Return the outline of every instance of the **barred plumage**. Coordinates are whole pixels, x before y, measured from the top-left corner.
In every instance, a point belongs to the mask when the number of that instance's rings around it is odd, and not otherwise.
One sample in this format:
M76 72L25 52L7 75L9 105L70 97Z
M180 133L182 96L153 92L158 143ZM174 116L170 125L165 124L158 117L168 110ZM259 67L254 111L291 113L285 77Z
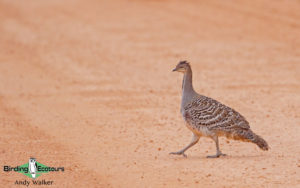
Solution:
M192 141L188 146L177 152L171 152L171 154L178 154L186 156L184 153L187 149L196 144L201 136L207 136L212 138L216 142L217 154L209 157L218 157L223 155L219 149L218 136L226 136L227 138L249 142L252 142L256 144L263 150L268 150L268 145L266 141L251 131L248 121L239 113L233 109L213 99L199 94L194 91L192 84L192 71L190 65L185 61L181 61L176 67L173 71L183 72L184 76L182 88L182 95L181 112L187 126L194 134Z
M189 104L184 107L183 112L183 116L186 121L193 126L197 127L202 126L206 126L209 130L213 130L224 129L230 131L231 129L235 129L239 128L244 129L248 129L250 128L249 124L244 117L237 112L231 108L226 106L215 100L204 96L199 95L196 99L192 100Z

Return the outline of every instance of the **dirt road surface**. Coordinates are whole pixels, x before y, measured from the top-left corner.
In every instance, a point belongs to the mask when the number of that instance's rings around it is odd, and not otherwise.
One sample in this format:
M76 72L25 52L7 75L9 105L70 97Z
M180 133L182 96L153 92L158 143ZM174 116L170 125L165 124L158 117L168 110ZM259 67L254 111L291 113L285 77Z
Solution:
M0 141L1 187L21 187L14 184L16 180L31 180L22 174L2 171L4 165L21 165L28 162L29 157L35 157L38 162L50 166L65 166L65 173L46 173L38 178L54 181L54 187L300 187L300 20L300 2L295 0L263 1L259 0L247 1L230 0L226 1L118 0L105 1L15 0L0 0ZM268 140L271 150L263 152L254 144L220 139L221 150L229 156L216 159L207 159L206 155L215 154L215 145L211 139L201 138L198 144L186 152L189 157L169 156L169 152L176 151L188 144L192 134L185 126L179 112L182 74L171 72L179 60L190 60L193 69L195 89L200 93L214 98L234 108L246 117L254 131Z

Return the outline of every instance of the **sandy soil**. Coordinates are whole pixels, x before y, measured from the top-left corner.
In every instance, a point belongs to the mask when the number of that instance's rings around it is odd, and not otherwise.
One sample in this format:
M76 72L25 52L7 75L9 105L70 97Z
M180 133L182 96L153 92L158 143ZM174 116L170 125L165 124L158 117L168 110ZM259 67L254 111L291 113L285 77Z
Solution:
M36 157L38 162L51 166L65 166L66 172L58 174L52 173L44 174L41 178L54 181L54 187L238 187L300 187L300 15L300 2L284 0L276 1L206 1L165 1L119 0L110 1L10 0L0 0L0 165L20 165L26 163L31 155ZM206 155L215 153L214 141L202 137L198 144L187 152L188 158L167 155L169 152L178 150L190 142L191 133L184 125L179 112L182 74L170 72L180 59L190 60L194 74L194 86L199 93L212 97L236 109L248 119L253 130L269 142L271 150L266 153L253 144L221 139L221 149L229 156L217 159L206 159ZM15 180L27 179L19 173L8 173L1 171L0 186L13 187Z

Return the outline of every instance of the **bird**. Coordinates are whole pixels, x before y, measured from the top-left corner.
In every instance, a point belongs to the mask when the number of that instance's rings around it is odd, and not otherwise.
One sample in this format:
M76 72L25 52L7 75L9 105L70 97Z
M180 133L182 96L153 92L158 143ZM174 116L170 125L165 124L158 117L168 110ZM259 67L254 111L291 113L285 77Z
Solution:
M32 157L29 159L29 161L28 165L29 171L33 179L37 178L36 177L37 167L36 159Z
M260 136L254 133L250 128L249 122L240 113L216 100L206 96L198 94L193 88L192 79L192 71L190 63L186 61L180 61L173 70L174 71L183 73L181 106L180 111L183 118L188 129L192 130L193 136L191 142L184 148L176 152L171 152L170 154L187 156L184 152L196 144L202 136L210 138L214 140L216 147L216 155L208 155L207 158L217 158L221 156L227 156L221 152L218 138L223 135L229 139L238 140L246 142L251 142L257 145L261 149L265 151L269 149L268 143Z

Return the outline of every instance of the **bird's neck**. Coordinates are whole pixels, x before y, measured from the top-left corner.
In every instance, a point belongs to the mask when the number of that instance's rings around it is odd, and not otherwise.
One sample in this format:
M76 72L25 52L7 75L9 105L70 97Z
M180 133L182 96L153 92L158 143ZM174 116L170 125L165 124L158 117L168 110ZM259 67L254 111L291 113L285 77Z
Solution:
M182 97L183 103L188 102L187 100L192 98L196 93L194 90L192 83L192 71L190 67L189 67L185 73L183 78L182 89Z

